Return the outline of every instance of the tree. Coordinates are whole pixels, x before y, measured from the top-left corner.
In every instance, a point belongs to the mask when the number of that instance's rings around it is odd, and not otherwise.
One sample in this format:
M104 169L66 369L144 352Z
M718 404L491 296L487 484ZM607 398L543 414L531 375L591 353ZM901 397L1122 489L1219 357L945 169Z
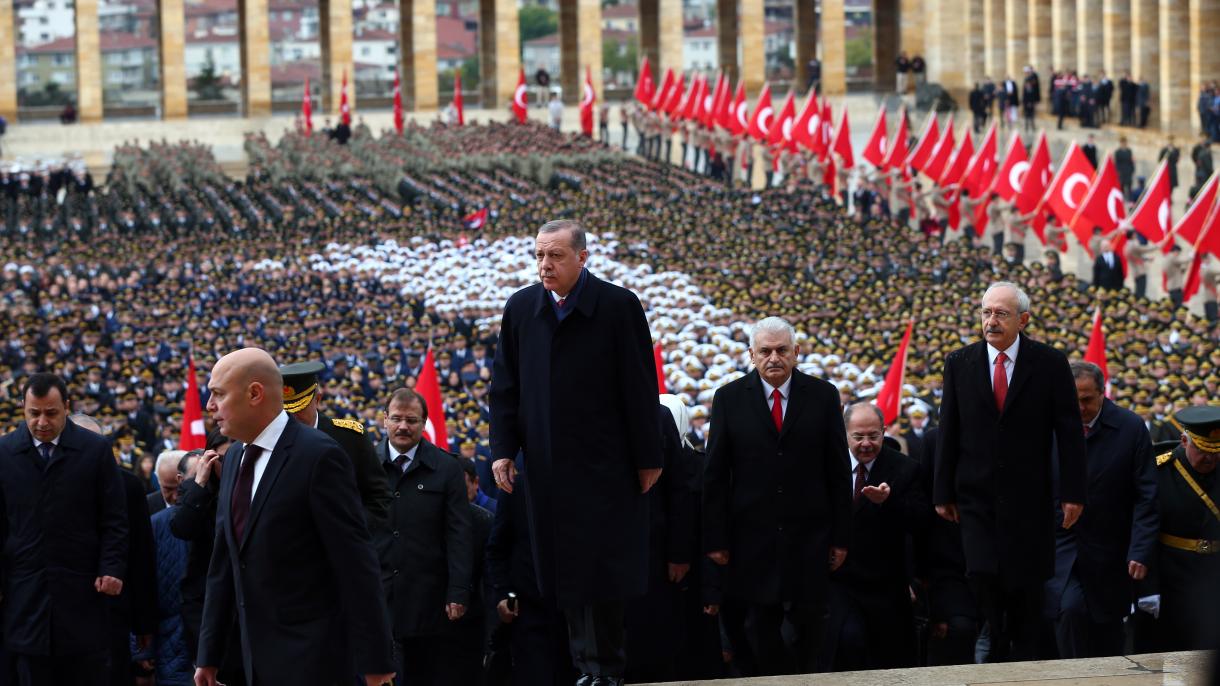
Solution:
M603 38L603 68L616 78L619 74L634 75L638 67L638 42L636 36L632 36L625 41L621 43L616 39L610 38Z
M556 11L537 5L528 5L520 8L518 16L520 43L522 47L527 41L558 32L558 19Z
M201 71L194 79L193 86L199 100L222 100L221 81L216 71L211 48L206 51L206 60Z

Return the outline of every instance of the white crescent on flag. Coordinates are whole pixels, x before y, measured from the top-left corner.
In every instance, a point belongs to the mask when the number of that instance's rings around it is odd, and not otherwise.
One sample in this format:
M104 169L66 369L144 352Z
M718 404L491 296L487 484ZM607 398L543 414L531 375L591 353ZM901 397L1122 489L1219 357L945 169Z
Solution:
M1158 209L1158 224L1163 234L1169 233L1169 227L1168 227L1170 207L1168 199L1164 199L1161 203Z
M887 140L886 136L882 135L879 140L879 146L880 152L883 157L887 154Z
M526 86L523 84L519 84L516 88L514 95L514 101L516 105L522 108L526 107L525 99L526 93Z
M1069 208L1074 210L1078 208L1080 202L1087 191L1089 180L1086 175L1078 172L1070 175L1063 185L1061 191L1061 196L1063 201ZM1081 186L1080 200L1077 199L1075 189Z
M1107 210L1113 222L1117 223L1120 222L1119 209L1122 207L1123 197L1120 189L1111 189L1106 202Z
M435 429L431 418L429 418L425 421L425 425L423 431L424 436L435 445L436 440L435 437Z
M765 107L759 112L758 123L760 128L764 134L769 133L770 125L770 121L773 116L773 109L770 107Z
M816 113L811 116L807 122L807 132L810 137L815 137L819 134L821 117L820 113Z
M1011 188L1018 191L1021 189L1024 177L1030 166L1029 162L1025 161L1021 161L1014 164L1010 171L1008 181Z
M784 140L790 142L792 141L792 130L794 122L790 117L789 119L785 119L782 125L782 132Z
M588 107L594 102L594 92L591 84L587 82L584 85L584 93L583 98L580 104L581 107Z
M735 109L734 114L742 130L748 129L747 108L744 103L740 103Z

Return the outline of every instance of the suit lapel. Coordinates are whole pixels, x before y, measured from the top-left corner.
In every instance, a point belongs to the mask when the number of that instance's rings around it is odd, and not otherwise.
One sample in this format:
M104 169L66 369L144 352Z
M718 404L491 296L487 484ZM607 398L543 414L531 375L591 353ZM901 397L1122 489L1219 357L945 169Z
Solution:
M798 371L794 370L791 376L791 381L787 403L787 407L779 437L781 441L795 423L799 413L805 409L807 398L805 391L805 380ZM773 418L771 424L775 424Z
M759 420L766 426L771 435L778 438L779 433L776 429L769 405L764 395L762 382L758 370L754 369L749 375L747 385L748 392L753 396L747 404L754 408Z
M1000 413L996 407L994 390L992 386L992 371L990 367L987 343L978 343L974 352L969 357L973 368L971 375L980 394L981 404L985 406L991 415L995 416Z
M300 429L298 422L290 417L272 453L259 481L245 527L244 535L241 545L243 549L251 537L261 511L278 476L287 460L287 456L292 444Z
M1013 375L1005 398L1005 410L1014 403L1014 399L1026 384L1033 373L1034 365L1034 356L1033 347L1028 339L1022 336L1021 343L1014 365Z

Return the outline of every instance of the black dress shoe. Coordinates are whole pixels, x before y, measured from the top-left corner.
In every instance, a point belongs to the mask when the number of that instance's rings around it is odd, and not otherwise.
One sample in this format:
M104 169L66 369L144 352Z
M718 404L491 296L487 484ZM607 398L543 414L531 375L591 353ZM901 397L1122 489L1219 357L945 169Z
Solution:
M594 685L598 676L590 674L582 674L575 683L575 686L594 686Z
M592 686L623 686L624 682L623 677L609 676L597 676L593 682L591 682Z

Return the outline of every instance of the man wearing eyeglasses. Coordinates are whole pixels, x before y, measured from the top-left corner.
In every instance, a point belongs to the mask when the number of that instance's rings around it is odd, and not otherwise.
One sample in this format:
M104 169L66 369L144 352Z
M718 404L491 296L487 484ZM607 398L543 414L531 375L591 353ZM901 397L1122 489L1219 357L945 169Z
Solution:
M940 441L936 462L933 500L940 517L960 525L968 578L985 619L990 622L993 661L1033 659L1037 651L1044 582L1054 574L1056 516L1052 491L1052 450L1058 448L1059 484L1064 529L1071 528L1084 509L1087 462L1080 410L1075 400L1075 381L1064 354L1025 335L1031 317L1029 297L1014 283L993 283L984 294L979 312L984 340L951 352L945 359Z

